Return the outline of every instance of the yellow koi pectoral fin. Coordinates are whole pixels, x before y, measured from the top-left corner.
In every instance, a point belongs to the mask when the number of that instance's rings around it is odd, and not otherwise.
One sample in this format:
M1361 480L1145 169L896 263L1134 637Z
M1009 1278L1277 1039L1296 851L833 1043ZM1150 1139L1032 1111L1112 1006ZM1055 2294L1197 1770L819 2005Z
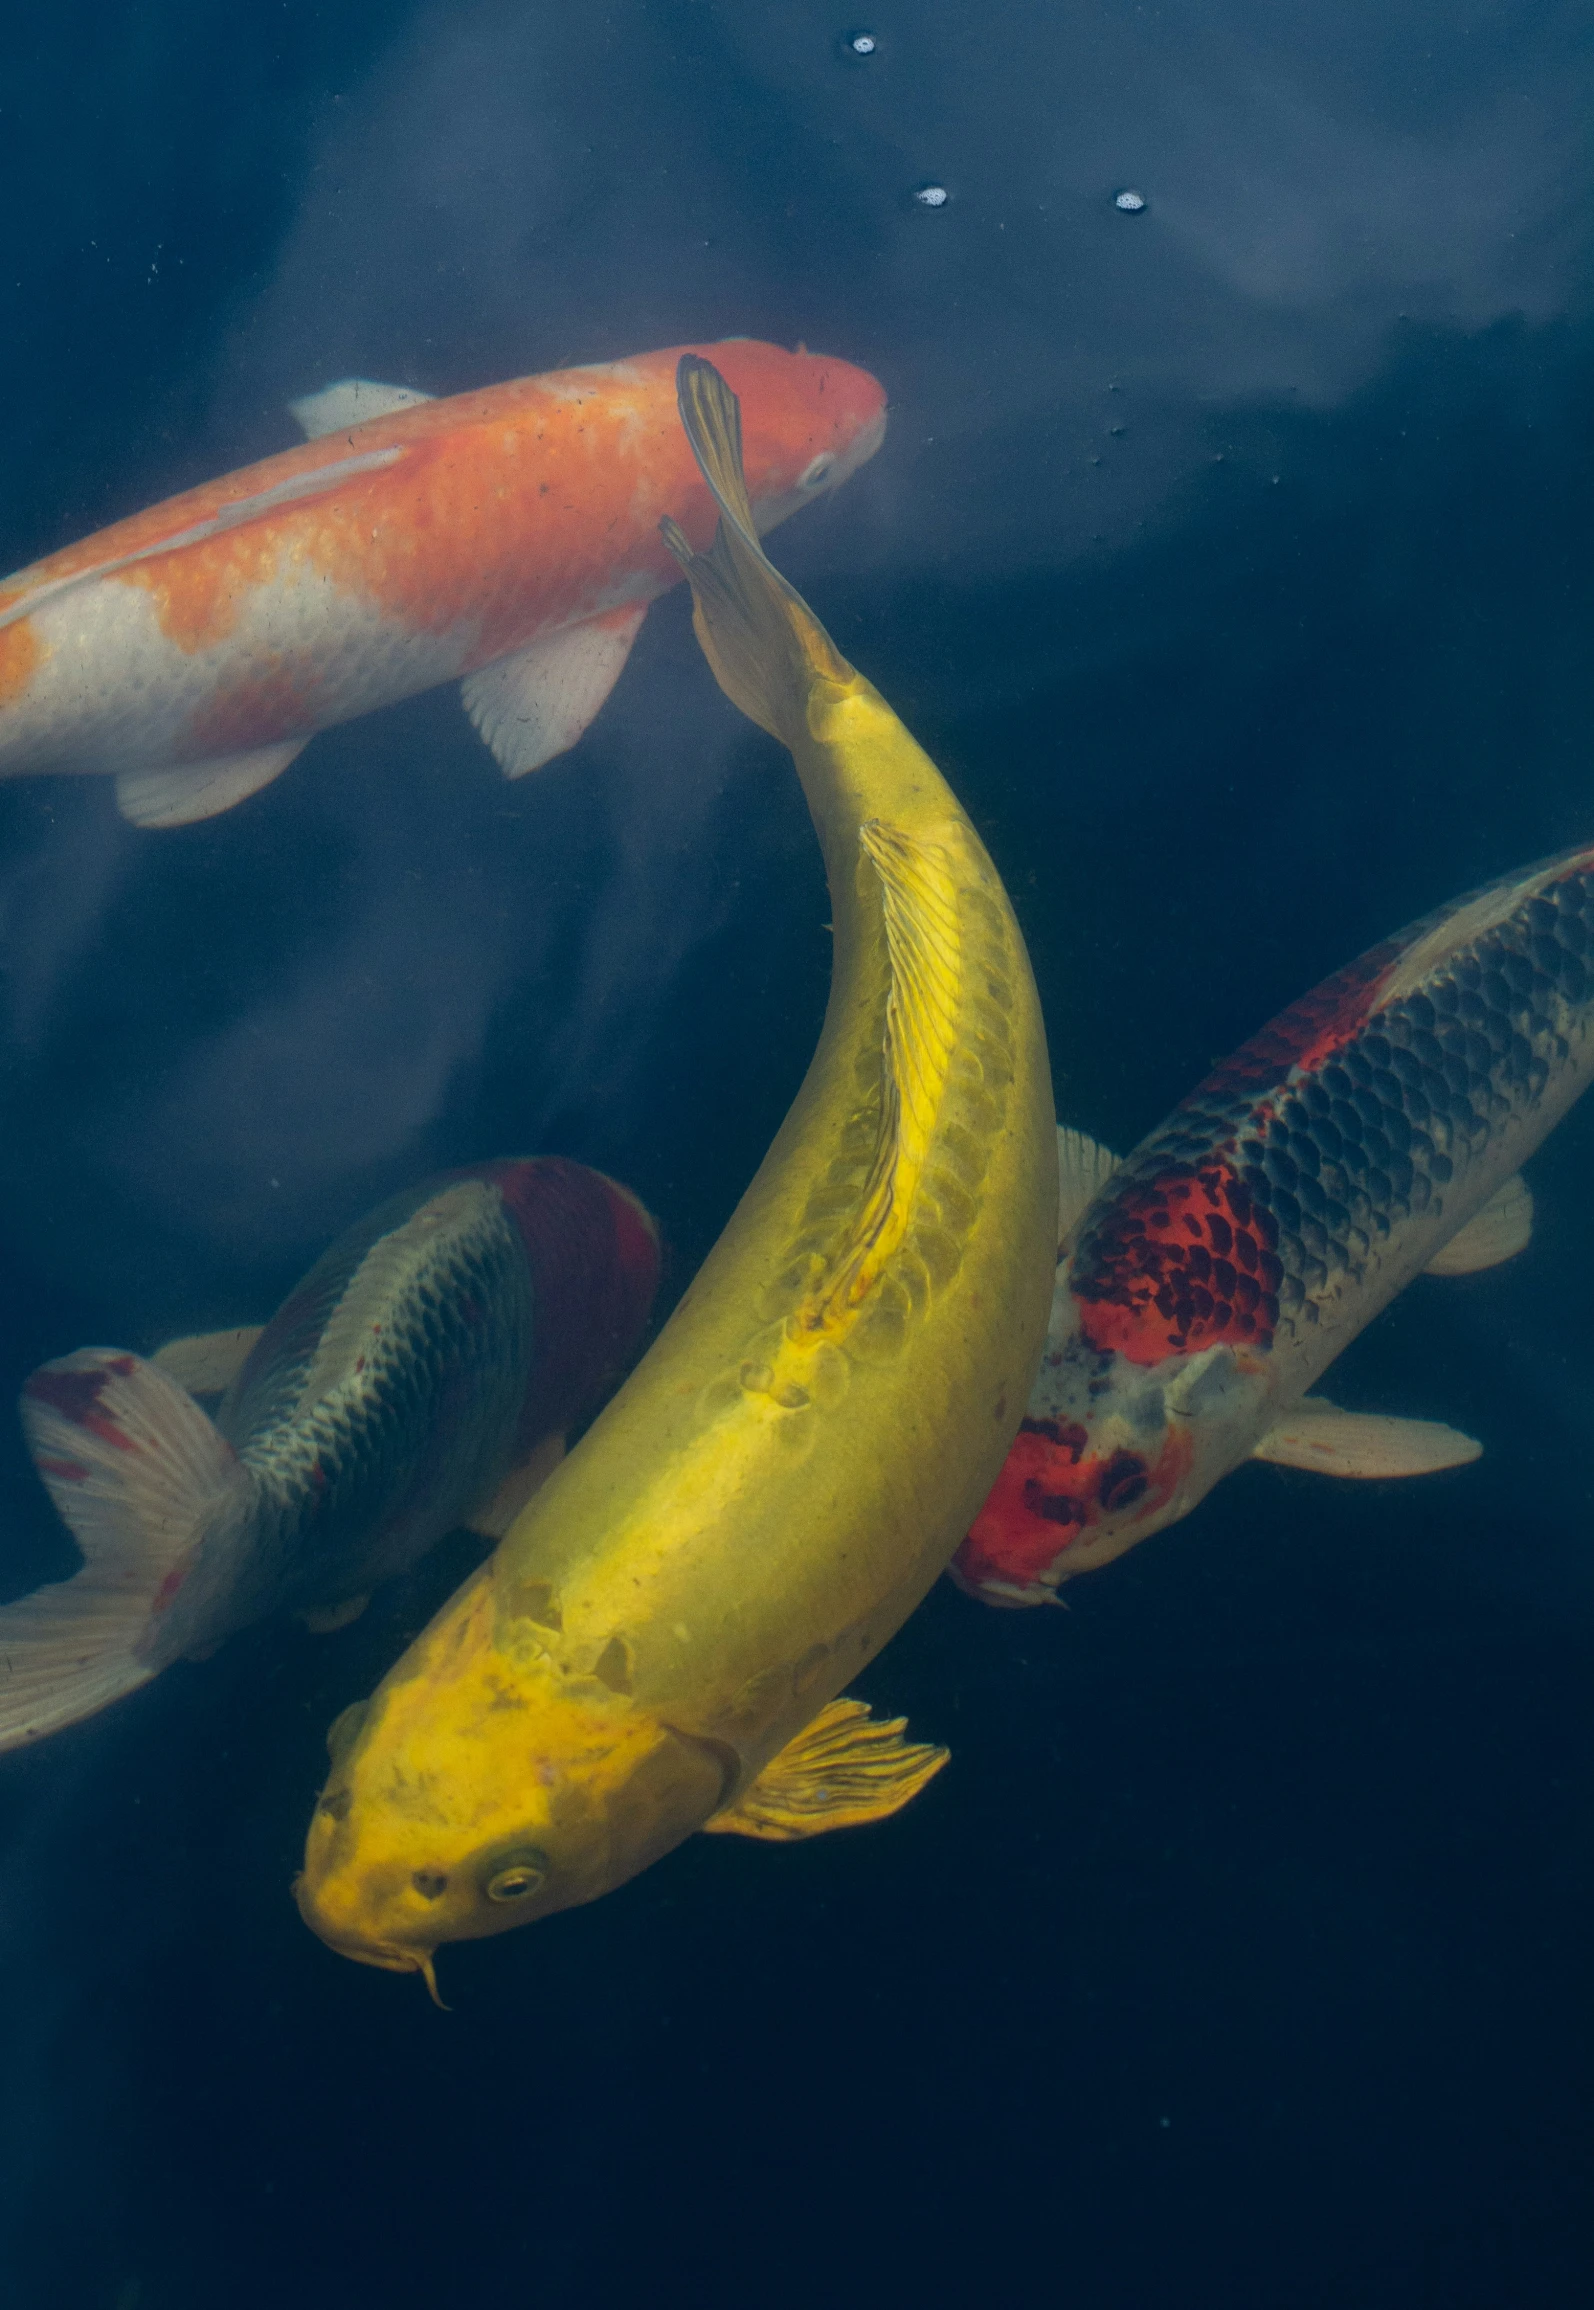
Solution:
M905 1719L873 1720L865 1702L842 1698L831 1701L764 1769L735 1802L704 1823L705 1832L737 1834L769 1841L792 1841L889 1817L910 1802L948 1761L947 1748L904 1740Z
M905 1234L950 1075L963 992L964 962L954 869L943 844L918 839L883 821L871 819L861 828L860 845L880 878L890 973L883 1057L883 1097L875 1156L856 1216L827 1273L795 1320L806 1330L840 1329L857 1310Z
M1344 1411L1321 1398L1306 1397L1255 1446L1251 1457L1272 1463L1344 1478L1386 1479L1433 1473L1468 1464L1481 1456L1482 1446L1476 1440L1441 1423Z

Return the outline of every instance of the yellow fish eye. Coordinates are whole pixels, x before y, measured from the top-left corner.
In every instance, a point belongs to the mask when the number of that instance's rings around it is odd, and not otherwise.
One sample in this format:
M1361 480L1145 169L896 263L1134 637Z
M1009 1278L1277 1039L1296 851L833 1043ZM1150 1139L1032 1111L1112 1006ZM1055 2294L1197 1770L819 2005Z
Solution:
M505 1859L487 1880L485 1889L489 1899L500 1902L520 1900L538 1891L548 1876L550 1865L545 1854L535 1849L526 1849Z

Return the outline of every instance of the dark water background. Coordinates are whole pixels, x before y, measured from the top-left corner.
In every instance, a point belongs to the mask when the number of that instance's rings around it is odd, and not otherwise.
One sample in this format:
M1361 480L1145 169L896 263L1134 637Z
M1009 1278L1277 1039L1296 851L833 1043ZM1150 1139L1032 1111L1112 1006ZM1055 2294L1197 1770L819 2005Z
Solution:
M1372 940L1465 887L1594 833L1588 11L1521 0L892 3L854 20L813 0L615 0L612 6L132 2L11 12L0 60L0 566L15 567L145 503L289 443L286 399L350 371L443 391L732 331L812 344L875 369L894 404L886 449L846 491L782 531L777 556L947 771L1004 870L1033 946L1064 1117L1125 1146L1269 1014ZM1086 2310L1563 2305L1589 2299L1594 1801L1590 1110L1534 1162L1538 1239L1507 1271L1413 1289L1335 1368L1338 1400L1451 1420L1485 1440L1481 1465L1421 1484L1347 1488L1253 1467L1180 1528L1068 1591L1069 1613L995 1615L941 1587L864 1683L954 1750L953 1768L898 1822L783 1852L700 1839L597 1907L443 1957L447 2018L413 1984L339 1962L305 1932L287 1898L332 1714L369 1687L464 1564L457 1550L334 1640L268 1628L0 1769L0 2296L17 2310L252 2310L255 2305L1069 2303ZM813 1048L828 967L818 858L786 760L718 698L674 596L652 615L614 700L573 757L509 787L444 692L323 736L263 798L164 838L124 827L101 780L0 788L0 1400L47 1354L263 1316L338 1226L441 1164L556 1149L621 1175L663 1216L680 1289L759 1159ZM8 1417L0 1428L5 1593L71 1567ZM836 46L861 23L880 39L867 66Z

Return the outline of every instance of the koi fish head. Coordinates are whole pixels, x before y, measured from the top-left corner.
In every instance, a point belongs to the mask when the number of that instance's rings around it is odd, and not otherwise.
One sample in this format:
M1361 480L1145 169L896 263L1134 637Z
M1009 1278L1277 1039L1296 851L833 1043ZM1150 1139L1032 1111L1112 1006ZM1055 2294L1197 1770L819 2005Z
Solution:
M1221 1343L1190 1354L1164 1356L1150 1367L1096 1349L1079 1333L1048 1354L1027 1415L994 1487L951 1567L956 1583L994 1605L1024 1605L1053 1601L1062 1581L1103 1564L1183 1515L1247 1452L1267 1420L1258 1414L1270 1383L1260 1359Z
M1076 1423L1026 1418L987 1500L952 1565L957 1584L994 1605L1021 1605L1053 1601L1063 1579L1112 1559L1168 1520L1192 1461L1189 1439L1166 1429L1149 1452Z
M552 1648L499 1648L493 1567L489 1564L455 1597L372 1699L336 1721L328 1737L334 1765L311 1825L295 1896L305 1922L338 1953L385 1970L420 1972L436 1995L431 1960L444 1942L487 1937L595 1898L640 1870L700 1825L722 1802L724 1767L705 1747L665 1730L608 1680L623 1681L612 1661L580 1676L556 1660L558 1633L537 1622ZM530 1613L558 1608L528 1593L509 1626L531 1626Z
M712 359L740 400L743 431L743 463L759 529L765 533L802 506L847 480L881 446L886 430L886 395L877 378L845 362L799 349L796 353L756 341L734 339L695 350Z

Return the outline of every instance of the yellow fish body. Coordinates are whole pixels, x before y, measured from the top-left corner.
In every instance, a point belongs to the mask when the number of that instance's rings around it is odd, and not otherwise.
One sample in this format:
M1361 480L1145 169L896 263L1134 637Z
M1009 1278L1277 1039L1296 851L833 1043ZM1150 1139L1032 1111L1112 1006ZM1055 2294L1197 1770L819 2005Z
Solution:
M305 1918L335 1949L376 1966L425 1972L440 1942L485 1935L601 1895L701 1827L786 1838L895 1811L945 1760L837 1696L920 1601L963 1537L1004 1459L1037 1367L1047 1319L1058 1190L1051 1092L1041 1016L1021 933L986 851L938 771L761 553L741 479L738 405L710 364L688 356L679 373L682 415L722 516L712 553L695 557L673 524L665 530L693 585L698 635L727 694L791 748L824 849L836 931L832 990L819 1046L793 1108L727 1228L648 1357L501 1542L362 1706L332 1728L333 1769L312 1824L297 1896Z

